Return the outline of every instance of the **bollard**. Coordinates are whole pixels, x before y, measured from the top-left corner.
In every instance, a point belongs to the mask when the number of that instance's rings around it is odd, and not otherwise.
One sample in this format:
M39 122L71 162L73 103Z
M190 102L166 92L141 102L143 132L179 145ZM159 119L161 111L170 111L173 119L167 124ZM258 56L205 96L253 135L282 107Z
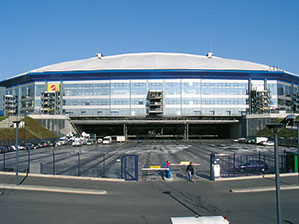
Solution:
M78 176L80 176L80 153L79 152L77 153L78 157Z
M105 163L105 157L106 153L104 153L103 156L103 176L105 177L106 168Z
M6 153L4 151L3 158L3 171L5 171L6 167L5 168L6 164L5 165L6 157Z
M233 159L233 175L235 178L235 172L236 174L235 169L236 165L235 160L236 155L234 152Z
M28 154L28 167L27 170L29 174L30 172L30 153L29 149L27 150Z
M53 149L52 154L52 161L53 165L52 163L53 170L53 173L51 174L55 175L55 153Z
M210 155L210 180L215 180L214 169L215 158L215 154L212 152Z

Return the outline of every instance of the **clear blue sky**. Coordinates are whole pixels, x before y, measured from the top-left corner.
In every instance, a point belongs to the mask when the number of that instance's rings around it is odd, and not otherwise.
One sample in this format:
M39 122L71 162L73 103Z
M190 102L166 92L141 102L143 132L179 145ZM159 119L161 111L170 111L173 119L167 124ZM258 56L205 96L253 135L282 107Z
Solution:
M38 0L0 0L0 80L47 65L60 62L94 57L100 51L104 56L124 53L143 52L169 52L188 53L205 55L209 50L211 45L214 56L244 60L270 65L274 65L291 72L299 74L299 0L179 0Z

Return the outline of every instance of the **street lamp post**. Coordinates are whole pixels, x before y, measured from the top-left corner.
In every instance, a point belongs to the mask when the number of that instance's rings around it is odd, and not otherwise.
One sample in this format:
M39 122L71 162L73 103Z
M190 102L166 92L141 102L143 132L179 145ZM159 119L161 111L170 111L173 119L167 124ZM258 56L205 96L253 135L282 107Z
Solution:
M279 165L278 146L278 130L285 124L279 123L273 123L265 125L270 129L273 129L274 133L274 147L275 165L275 174L276 192L276 201L277 219L277 224L281 224L282 222L281 214L280 199L280 182L279 169Z
M18 128L20 121L13 121L14 124L16 124L16 162L15 166L16 174L16 185L18 185Z

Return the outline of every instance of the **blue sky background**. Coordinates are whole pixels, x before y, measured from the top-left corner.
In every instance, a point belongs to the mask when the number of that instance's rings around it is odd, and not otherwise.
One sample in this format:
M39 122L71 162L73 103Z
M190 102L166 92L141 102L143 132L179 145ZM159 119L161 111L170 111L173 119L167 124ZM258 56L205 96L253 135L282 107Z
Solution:
M124 53L143 52L169 52L188 53L205 55L211 48L215 56L244 60L275 66L294 73L299 74L299 0L293 0L183 0L44 0L0 0L0 80L47 65L60 62L94 57L100 51L104 56Z

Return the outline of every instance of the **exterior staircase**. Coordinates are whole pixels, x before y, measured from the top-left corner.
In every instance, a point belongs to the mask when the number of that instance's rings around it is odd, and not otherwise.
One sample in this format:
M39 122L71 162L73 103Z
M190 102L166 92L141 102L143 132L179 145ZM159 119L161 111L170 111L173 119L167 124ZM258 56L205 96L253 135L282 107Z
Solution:
M0 128L8 128L13 127L13 123L14 125L13 121L18 121L24 119L24 116L11 116L9 117L4 120L0 122Z

